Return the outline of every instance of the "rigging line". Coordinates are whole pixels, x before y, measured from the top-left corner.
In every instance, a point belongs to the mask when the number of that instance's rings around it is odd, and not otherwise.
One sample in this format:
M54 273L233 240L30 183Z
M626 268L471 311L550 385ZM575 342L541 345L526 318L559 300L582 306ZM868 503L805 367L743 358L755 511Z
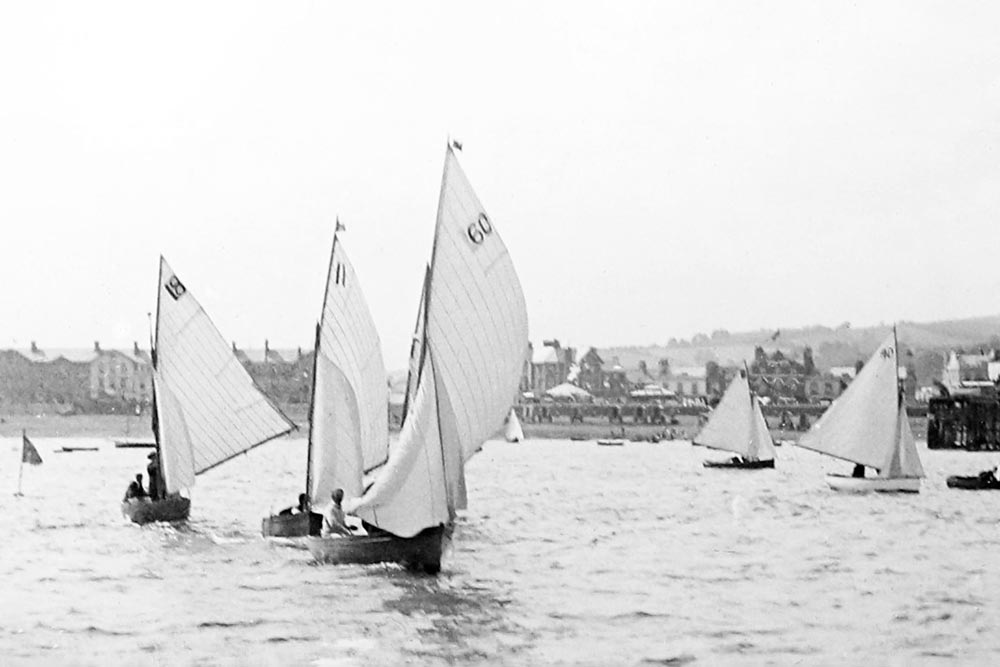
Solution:
M317 322L316 326L315 335L313 365L310 392L310 400L308 416L309 429L307 439L306 493L307 501L311 492L313 435L314 427L314 417L315 413L317 372L321 330L321 323Z
M194 474L199 475L213 469L226 462L241 455L245 454L251 450L273 440L288 434L292 432L293 429L289 429L269 437L261 441L242 451L237 452L226 458L200 470L196 470Z

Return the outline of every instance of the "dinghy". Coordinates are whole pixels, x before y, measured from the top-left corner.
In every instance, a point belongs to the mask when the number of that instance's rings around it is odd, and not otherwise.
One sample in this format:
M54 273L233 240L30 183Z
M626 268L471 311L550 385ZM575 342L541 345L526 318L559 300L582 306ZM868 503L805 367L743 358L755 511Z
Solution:
M691 444L733 453L737 456L725 461L705 461L703 465L709 468L757 469L774 468L774 445L756 395L750 389L747 370L743 368L733 379L708 421L695 438Z
M996 468L984 471L972 476L949 476L946 481L946 487L969 490L1000 490L1000 478L997 474Z
M433 574L440 570L441 556L450 540L457 512L467 506L464 465L501 426L517 390L528 344L527 315L523 293L510 256L495 226L482 207L449 145L446 152L431 262L425 282L411 382L412 390L398 439L389 446L386 459L370 469L355 469L355 488L363 487L363 494L344 503L344 510L361 518L369 535L307 539L308 548L317 561L329 563L362 563L392 561Z
M364 473L385 461L388 453L388 391L385 368L378 334L355 272L338 237L342 228L338 220L330 257L322 310L316 333L305 483L309 511L296 514L279 514L263 519L262 532L264 536L286 537L319 536L322 525L322 515L311 509L330 503L333 490L340 487L349 496L361 496Z
M511 407L505 426L504 435L507 442L514 443L520 442L524 440L524 436L521 424L514 409Z
M194 486L195 477L255 447L292 431L296 427L259 389L196 299L161 256L155 336L153 343L153 396L152 425L165 497L155 500L145 497L123 500L122 513L133 521L140 524L156 521L180 521L189 517L190 499L180 494Z
M827 483L836 490L859 493L874 491L881 492L919 492L921 479L924 475L906 413L898 383L898 347L894 328L892 334L882 343L845 391L799 441L798 446L854 463L860 473L865 466L878 470L877 477L827 475Z
M144 448L155 449L156 447L156 441L143 438L119 438L114 440L113 440L115 448Z

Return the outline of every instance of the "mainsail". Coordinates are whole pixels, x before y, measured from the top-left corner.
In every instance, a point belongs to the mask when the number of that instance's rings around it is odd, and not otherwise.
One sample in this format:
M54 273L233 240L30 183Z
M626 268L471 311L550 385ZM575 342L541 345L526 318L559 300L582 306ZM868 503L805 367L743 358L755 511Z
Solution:
M417 382L419 378L419 371L425 351L424 340L425 305L427 292L427 287L430 276L430 266L428 265L425 271L425 275L422 287L416 322L409 356L407 380L403 407L402 420L404 422L414 399L417 388Z
M740 371L732 381L704 427L694 439L693 444L733 452L750 461L773 459L775 454L773 443L757 399L750 390L745 371Z
M196 299L161 256L156 328L154 380L156 423L162 470L168 492L174 493L194 485L195 476L256 446L293 430L295 426L260 391Z
M879 470L882 477L923 477L923 472L898 390L897 347L894 335L890 335L879 347L845 391L799 441L799 446Z
M446 154L430 272L424 302L423 346L415 395L399 438L390 451L389 461L369 491L359 501L348 506L379 527L404 537L453 518L456 511L465 507L464 464L501 425L519 383L528 337L526 304L511 258L493 223L481 205L449 145Z
M362 481L365 472L385 461L388 455L388 390L385 369L378 334L355 272L340 242L335 234L331 256L323 307L317 338L309 438L308 491L312 504L327 502L333 489L341 488L350 496L359 496L363 492Z

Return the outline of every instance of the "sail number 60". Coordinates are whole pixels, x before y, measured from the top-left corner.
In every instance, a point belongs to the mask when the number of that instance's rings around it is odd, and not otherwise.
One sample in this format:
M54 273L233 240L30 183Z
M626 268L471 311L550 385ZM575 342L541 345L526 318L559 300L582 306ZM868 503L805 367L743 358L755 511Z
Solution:
M488 217L485 213L480 213L477 220L469 225L467 229L467 235L474 244L479 245L483 243L486 237L490 235L493 231L493 227Z

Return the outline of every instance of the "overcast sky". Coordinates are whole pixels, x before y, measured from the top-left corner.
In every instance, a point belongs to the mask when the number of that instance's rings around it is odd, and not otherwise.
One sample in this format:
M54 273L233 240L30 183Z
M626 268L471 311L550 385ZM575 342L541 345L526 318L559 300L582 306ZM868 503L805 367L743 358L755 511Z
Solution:
M37 342L43 347L123 346L147 340L146 313L155 307L158 256L163 253L227 338L247 347L309 345L318 316L335 216L348 226L342 240L364 285L390 369L404 366L433 231L446 137L459 137L466 147L458 158L511 251L527 297L532 340L554 337L573 345L645 344L710 330L962 317L1000 312L1000 38L999 3L682 2L450 3L137 3L3 3L0 11L0 347Z

